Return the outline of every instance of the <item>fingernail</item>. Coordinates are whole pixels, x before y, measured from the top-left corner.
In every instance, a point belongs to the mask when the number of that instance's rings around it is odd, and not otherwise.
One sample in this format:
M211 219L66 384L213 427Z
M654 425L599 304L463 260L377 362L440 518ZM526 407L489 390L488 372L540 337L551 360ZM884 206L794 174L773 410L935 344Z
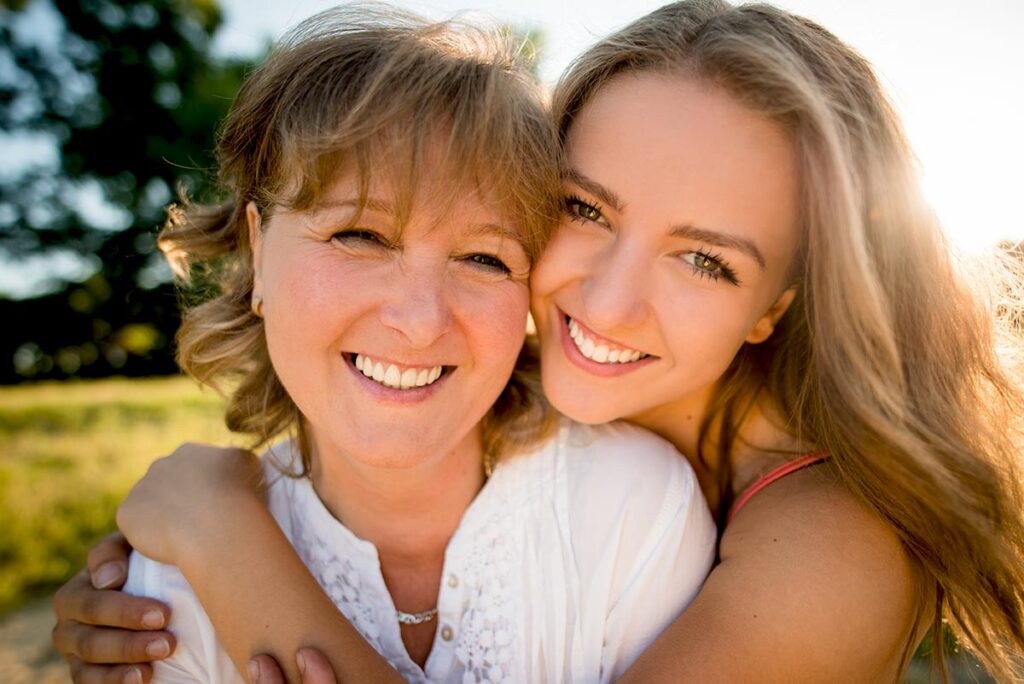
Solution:
M170 652L170 646L167 640L162 638L158 638L148 643L145 649L148 656L155 658L164 658L168 656Z
M146 628L157 629L163 627L164 623L164 617L162 612L156 609L149 609L144 614L142 618L142 623Z
M248 662L248 670L250 678L254 684L259 682L260 676L260 666L257 660L253 659Z
M131 667L126 673L124 679L125 684L142 684L143 680L141 671L136 667Z
M111 586L121 579L124 572L124 568L122 563L114 562L109 562L99 567L92 576L92 582L95 588L100 589L105 589Z
M300 650L296 655L296 660L298 668L301 674L305 674L306 670L306 661L303 653Z

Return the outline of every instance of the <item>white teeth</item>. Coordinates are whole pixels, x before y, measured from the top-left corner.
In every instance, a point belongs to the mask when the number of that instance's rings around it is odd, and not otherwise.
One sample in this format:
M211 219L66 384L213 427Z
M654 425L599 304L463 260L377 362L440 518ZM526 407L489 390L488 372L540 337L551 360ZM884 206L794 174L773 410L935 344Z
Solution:
M638 351L621 348L613 348L607 345L597 343L586 335L574 319L569 318L568 325L570 336L583 356L598 363L606 364L635 362L650 355Z
M357 354L354 361L355 367L365 376L379 383L391 388L404 390L428 385L436 381L442 373L442 366L418 369L408 368L404 370L393 364L386 364L361 354Z

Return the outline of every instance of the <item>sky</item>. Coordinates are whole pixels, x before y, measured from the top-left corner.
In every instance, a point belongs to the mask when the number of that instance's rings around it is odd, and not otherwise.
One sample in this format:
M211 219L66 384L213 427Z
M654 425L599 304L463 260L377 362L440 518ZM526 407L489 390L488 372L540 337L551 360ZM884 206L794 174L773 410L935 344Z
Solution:
M983 253L1001 239L1024 239L1024 4L1022 0L839 0L783 0L773 3L819 22L872 61L905 123L910 141L918 156L925 190L955 247L969 253ZM602 36L664 3L655 0L399 0L392 3L438 20L460 12L477 13L503 23L541 30L545 35L540 74L551 85L573 57ZM297 21L338 3L329 0L220 0L226 22L216 37L215 48L221 55L256 55ZM46 260L16 268L0 258L0 290L23 297L35 287L27 272L58 271L72 276L91 267L65 255L62 260ZM37 146L25 151L16 149L22 142L6 140L0 146L3 156L54 153Z

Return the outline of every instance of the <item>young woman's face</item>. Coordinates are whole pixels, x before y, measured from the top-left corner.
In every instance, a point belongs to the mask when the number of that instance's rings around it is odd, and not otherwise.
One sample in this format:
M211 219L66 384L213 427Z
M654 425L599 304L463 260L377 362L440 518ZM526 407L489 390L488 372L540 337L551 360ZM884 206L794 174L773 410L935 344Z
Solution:
M394 194L387 185L371 184L369 205L355 224L350 226L359 194L354 176L333 184L317 210L289 212L279 208L265 224L255 250L255 291L262 294L266 336L273 366L286 390L310 423L317 445L329 444L347 456L370 466L409 467L448 455L467 439L476 439L475 427L497 398L511 374L524 340L528 308L529 257L497 210L467 190L454 206L434 206L424 193L416 198L411 217L400 231L394 213ZM250 206L250 224L260 222Z
M543 387L556 408L587 424L632 417L676 403L684 410L699 407L742 345L766 340L794 294L786 279L798 241L796 164L791 144L782 128L740 104L723 90L678 76L627 73L601 88L580 112L568 134L567 216L533 273L532 310L542 342Z

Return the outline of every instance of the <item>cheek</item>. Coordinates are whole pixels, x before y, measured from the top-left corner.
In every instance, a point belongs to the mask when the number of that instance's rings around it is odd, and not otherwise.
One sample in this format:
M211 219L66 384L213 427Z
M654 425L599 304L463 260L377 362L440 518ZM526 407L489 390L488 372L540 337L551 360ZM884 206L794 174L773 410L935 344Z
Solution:
M553 235L533 271L531 279L532 296L535 303L558 290L567 283L579 277L581 271L586 271L587 251L586 241L580 240L578 234L571 225L562 225Z
M757 304L737 292L706 290L695 288L676 288L675 292L665 297L657 308L666 339L677 364L686 366L703 375L717 376L724 372L744 342L752 327L762 313Z
M293 332L301 332L314 336L321 332L329 331L331 323L350 314L350 310L359 304L361 298L352 295L359 292L373 292L372 278L361 269L342 265L330 254L315 255L294 259L273 272L273 277L267 284L266 305L268 318L272 318L284 325L294 326Z
M264 324L270 357L276 371L290 393L301 394L301 389L296 384L309 378L324 377L334 356L323 352L333 350L341 335L359 315L359 307L367 304L351 294L363 290L367 278L357 269L340 267L331 254L311 254L298 258L278 261L264 272L265 303L264 308Z
M464 288L459 294L457 307L460 313L460 325L473 352L473 356L481 363L494 367L495 373L510 373L525 339L526 321L529 308L529 290L525 283L507 282L483 288Z

